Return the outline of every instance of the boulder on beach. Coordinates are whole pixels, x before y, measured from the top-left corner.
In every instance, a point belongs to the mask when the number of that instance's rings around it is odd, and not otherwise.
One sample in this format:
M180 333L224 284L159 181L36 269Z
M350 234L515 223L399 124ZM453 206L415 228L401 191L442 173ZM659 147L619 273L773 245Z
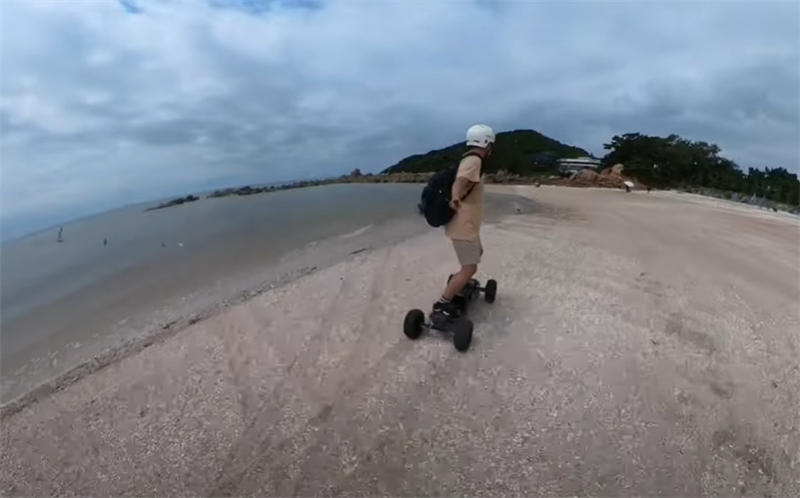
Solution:
M599 174L593 170L588 168L584 168L576 172L569 178L568 183L574 186L592 186L596 184Z
M624 170L624 164L618 163L611 167L606 169L601 172L602 175L608 177L615 177L622 178L622 174Z
M586 187L625 188L632 188L633 182L623 175L624 169L624 165L619 163L598 172L588 168L581 170L574 174L567 182L568 185ZM630 183L630 186L625 183Z

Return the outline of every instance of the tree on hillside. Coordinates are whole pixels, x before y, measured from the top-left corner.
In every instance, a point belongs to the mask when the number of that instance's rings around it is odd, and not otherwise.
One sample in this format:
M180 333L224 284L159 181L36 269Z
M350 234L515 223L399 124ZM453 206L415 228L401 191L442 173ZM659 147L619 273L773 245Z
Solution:
M776 201L795 205L800 204L800 183L798 183L796 175L789 172L783 168L767 168L763 171L753 168L749 168L744 191L749 194L767 198Z
M662 188L679 187L705 187L740 192L794 205L800 204L800 183L796 175L783 168L767 168L763 171L753 168L745 175L736 163L719 155L721 150L717 145L704 142L693 142L673 134L667 137L649 136L637 133L630 133L614 137L604 147L608 152L602 160L605 167L618 163L624 163L626 174L646 184Z

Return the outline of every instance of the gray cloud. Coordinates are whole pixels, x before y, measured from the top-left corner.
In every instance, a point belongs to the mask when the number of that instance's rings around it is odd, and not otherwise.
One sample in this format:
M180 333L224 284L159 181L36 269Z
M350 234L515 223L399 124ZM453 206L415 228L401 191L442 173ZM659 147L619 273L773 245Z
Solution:
M798 56L798 3L659 2L565 3L478 1L385 2L257 0L217 1L135 0L90 3L9 0L2 3L2 63L0 121L2 128L2 220L5 233L127 203L219 185L333 175L353 169L379 170L404 156L461 140L464 130L474 122L488 122L498 129L531 128L602 155L602 145L614 134L636 131L657 134L674 133L719 144L725 154L743 167L768 165L798 168Z

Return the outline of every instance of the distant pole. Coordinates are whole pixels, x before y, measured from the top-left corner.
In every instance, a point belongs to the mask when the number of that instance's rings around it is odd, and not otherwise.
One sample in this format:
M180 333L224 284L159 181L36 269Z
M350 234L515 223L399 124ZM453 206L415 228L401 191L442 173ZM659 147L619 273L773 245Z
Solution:
M57 242L61 243L62 241L63 243L63 227L59 227Z

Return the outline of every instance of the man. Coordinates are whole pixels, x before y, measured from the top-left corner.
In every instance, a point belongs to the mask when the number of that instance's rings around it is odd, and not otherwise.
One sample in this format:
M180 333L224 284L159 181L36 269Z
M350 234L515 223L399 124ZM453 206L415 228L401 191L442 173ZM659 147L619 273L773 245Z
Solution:
M440 313L448 317L458 316L460 310L453 302L454 298L475 274L483 253L480 237L480 229L483 219L483 188L481 170L483 164L491 153L495 137L494 132L489 126L478 124L469 128L466 137L467 151L460 162L451 194L451 206L456 212L446 227L446 236L451 239L461 270L453 275L441 297L433 306L434 313Z

